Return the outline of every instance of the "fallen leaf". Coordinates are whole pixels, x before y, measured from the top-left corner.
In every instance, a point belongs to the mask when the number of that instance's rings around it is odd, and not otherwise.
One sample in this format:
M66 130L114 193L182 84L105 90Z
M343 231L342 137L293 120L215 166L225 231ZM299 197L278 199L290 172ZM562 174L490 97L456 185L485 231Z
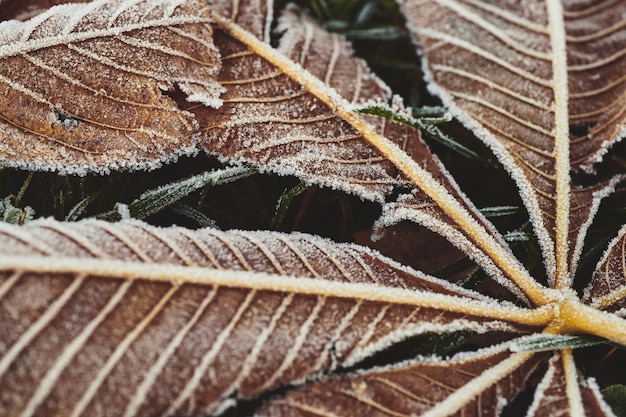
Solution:
M613 415L594 380L581 374L571 351L592 339L626 346L623 231L608 247L584 296L580 299L571 286L584 239L602 197L613 191L618 180L580 189L571 180L570 169L589 169L623 133L622 88L623 30L621 2L598 2L587 9L550 0L528 4L483 3L472 0L406 1L403 6L421 46L430 85L451 111L491 147L518 184L543 250L550 287L538 282L512 253L504 239L464 195L415 130L398 121L361 111L376 107L407 121L412 115L337 35L329 35L291 7L278 22L278 48L270 45L271 3L254 3L148 2L103 2L53 8L24 23L3 22L0 31L16 51L0 69L31 54L16 37L49 39L39 29L52 21L98 27L100 11L115 21L129 10L145 10L148 14L104 38L84 42L129 44L127 29L136 24L143 37L155 27L182 36L196 30L212 65L199 58L175 70L203 72L203 79L167 78L168 96L158 98L191 127L176 138L231 162L245 162L266 171L299 176L303 181L334 187L380 203L384 208L380 228L404 219L418 222L443 235L516 296L518 305L496 300L418 273L362 247L336 244L312 236L254 232L189 231L181 228L158 229L139 222L125 223L32 221L26 226L0 226L0 312L7 337L0 345L0 402L15 415L91 415L103 412L122 415L216 414L256 398L255 412L268 415L387 415L466 416L501 415L524 388L535 391L527 415ZM402 362L388 357L377 366L367 362L420 336L445 335L468 331L483 335L479 347L450 344L461 352L444 356L420 356ZM123 167L147 167L181 153L175 145L150 161L128 158L128 151L114 142L104 161L80 165L62 158L33 166L79 172ZM60 154L69 153L73 141L86 140L71 118L49 136L28 137ZM144 59L141 48L133 48L127 66ZM16 154L8 154L5 165L26 166ZM66 40L47 49L83 47ZM55 113L39 101L39 112ZM10 123L6 129L26 134Z
M32 221L24 228L0 225L0 298L2 302L0 332L5 335L0 346L0 402L9 415L93 415L104 409L116 415L156 415L217 413L235 401L351 365L392 344L428 332L467 331L482 333L489 331L525 333L550 318L548 310L534 311L501 305L496 301L406 268L363 247L333 243L314 236L260 232L189 231L181 228L157 229L137 221L114 224L98 221L63 223L48 221Z
M420 45L431 90L440 96L451 112L470 128L489 146L517 183L543 250L549 277L560 288L570 286L587 228L597 209L599 199L611 191L612 183L602 190L574 188L571 184L569 170L581 168L590 170L612 144L624 137L624 89L622 70L624 44L622 16L625 5L591 7L585 12L576 4L562 4L557 1L537 1L512 6L504 2L483 3L475 1L419 1L405 0L403 6L413 33Z
M173 3L168 1L128 3L121 1L100 1L84 5L59 5L26 22L8 21L0 23L0 72L2 135L0 153L3 165L25 168L83 174L89 171L107 172L111 169L125 169L153 168L180 155L196 152L193 137L198 125L191 114L181 111L167 95L176 88L185 92L188 100L218 107L222 88L214 79L221 66L213 43L208 9L202 12L202 2Z

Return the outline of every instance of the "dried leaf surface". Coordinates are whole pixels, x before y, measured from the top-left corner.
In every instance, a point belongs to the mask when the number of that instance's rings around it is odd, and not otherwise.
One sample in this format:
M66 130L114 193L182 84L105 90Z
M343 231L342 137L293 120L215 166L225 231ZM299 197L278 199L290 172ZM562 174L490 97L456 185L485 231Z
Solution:
M274 5L272 0L232 0L228 1L220 0L208 0L208 4L212 12L219 14L241 27L264 42L270 42L270 32L273 21L273 13Z
M612 411L604 402L597 386L593 380L583 381L579 375L573 363L571 351L566 351L561 354L556 354L549 360L549 367L537 388L533 403L527 414L529 417L576 416L585 415L615 417Z
M84 5L62 5L51 9L26 22L8 21L0 24L0 73L2 133L0 156L3 165L67 172L106 171L110 169L152 167L163 161L172 160L178 155L195 151L192 136L197 129L192 114L180 111L174 101L167 97L167 91L181 89L191 101L217 106L222 88L215 81L220 64L213 44L208 12L200 1L174 2L169 1L135 2L119 1L98 1Z
M624 113L624 86L621 68L625 41L620 9L591 7L589 13L576 12L574 3L560 7L560 2L538 1L520 3L514 6L506 2L483 3L474 1L409 1L404 2L405 11L427 61L426 70L432 82L432 88L465 124L490 146L518 183L541 242L550 277L566 287L566 276L575 271L576 257L566 250L568 243L583 241L575 219L592 217L591 209L595 204L592 190L575 190L570 194L569 168L588 167L602 155L608 146L623 137Z
M227 406L237 397L247 397L333 369L351 364L395 342L425 332L504 330L520 332L546 320L546 313L501 306L485 297L411 271L369 250L353 245L338 245L312 236L254 232L190 231L178 228L158 229L139 222L112 224L95 221L66 224L41 220L26 227L0 226L0 331L4 336L0 348L0 405L12 415L95 415L102 407L119 416L212 413ZM510 324L489 317L508 315Z
M224 57L219 80L225 85L224 105L218 113L199 106L189 108L206 128L206 140L201 143L204 149L232 159L245 161L275 172L300 176L310 181L355 193L363 197L382 202L393 186L413 186L376 147L371 145L364 136L373 133L390 140L431 175L433 180L462 205L465 217L469 217L492 237L501 251L508 251L507 247L492 227L458 189L454 181L422 141L417 130L385 118L362 114L349 116L367 124L363 126L348 123L346 115L353 105L370 102L387 103L392 99L387 87L371 73L362 60L354 57L346 41L323 30L309 19L292 9L284 12L278 29L284 32L277 52L256 50L254 46L236 39L225 29L223 37L217 30L216 42ZM442 234L470 254L501 283L524 299L523 291L476 245L476 239L467 235L432 199L417 186L421 205L413 208L411 220L417 221ZM270 62L271 54L282 54L304 68L326 86L334 88L347 101L324 102L324 96L334 97L334 91L319 91L294 79L278 64ZM399 103L393 103L397 112L406 112ZM398 215L384 225L399 221Z
M624 309L626 306L626 226L624 226L610 244L597 266L592 280L589 286L585 291L584 301L595 307L614 312L622 316L626 313Z
M570 140L571 163L573 168L580 167L590 169L592 164L600 160L610 145L624 138L626 121L626 86L622 67L626 64L626 42L623 16L626 11L626 4L619 2L608 3L597 0L584 5L573 2L564 4L565 29L567 40L567 55L568 69Z
M543 358L544 354L520 353L511 353L506 346L499 346L469 354L462 354L447 360L436 358L425 358L388 369L381 369L310 385L287 396L273 401L259 414L263 416L295 416L328 415L345 417L359 415L366 416L411 416L415 415L434 416L459 416L472 417L500 415L502 408L524 388L524 384Z
M515 281L510 279L476 243L474 238L470 235L429 198L422 192L417 191L412 194L401 195L397 201L389 203L384 206L382 215L375 225L378 231L402 221L411 221L423 225L447 238L450 242L470 256L480 266L497 282L507 288L520 299L528 303L529 301L523 290ZM472 217L472 221L478 224L485 224L485 228L491 232L498 241L502 248L507 250L508 246L504 243L500 235L494 231L490 223L472 206L467 208ZM466 201L464 197L459 201Z
M401 183L393 164L363 140L363 133L354 128L339 114L281 68L266 58L279 53L271 49L260 51L235 38L226 30L216 29L215 41L222 55L222 68L218 79L227 90L223 97L224 105L216 112L201 106L194 106L188 109L194 112L204 131L204 137L200 146L209 152L254 164L266 169L285 174L298 174L308 180L330 186L349 190L370 199L384 201L384 196ZM353 71L358 80L369 78L365 83L365 93L387 100L389 93L369 72L361 61ZM346 76L329 65L325 79L340 77L342 84L356 86L349 99L360 98L362 81L348 83ZM330 43L325 45L324 53L309 49L306 60L319 66L328 63ZM335 40L336 55L345 45ZM292 36L285 36L288 43ZM332 173L327 169L332 166Z
M0 407L16 415L93 415L104 411L121 416L218 413L239 400L285 388L287 395L270 399L263 411L273 415L498 415L533 373L547 368L529 414L612 415L594 382L580 379L570 349L560 349L546 367L549 353L512 352L508 343L444 359L428 358L343 376L332 375L416 334L462 331L576 335L587 332L626 345L626 326L619 316L624 306L624 230L606 253L583 302L569 289L584 236L602 196L613 190L615 182L589 189L571 188L569 168L587 167L622 134L623 78L614 74L622 59L623 23L607 14L614 2L598 3L586 10L552 1L513 7L475 1L423 1L425 23L418 31L428 59L430 76L456 114L489 143L517 179L538 229L555 289L541 287L512 254L500 236L463 195L413 130L385 119L359 113L358 108L371 101L405 111L341 38L324 32L291 8L280 21L281 40L278 50L267 44L272 15L270 2L223 2L136 0L91 3L50 9L25 23L1 23L0 76L16 102L33 104L33 120L13 116L21 107L7 108L5 132L19 131L17 121L32 124L27 151L52 146L56 162L25 162L11 154L9 164L78 172L149 165L200 148L233 161L245 161L269 170L342 189L383 204L390 192L404 186L412 192L386 206L381 226L406 218L428 225L474 257L491 275L527 301L531 309L511 306L417 273L362 247L334 244L315 237L264 232L225 232L154 228L138 222L61 224L47 220L22 228L0 225L0 334ZM114 139L85 145L84 129L102 132L109 128L89 113L92 101L134 107L125 124L106 133ZM101 93L97 73L136 75L139 88ZM154 156L132 156L139 148L137 134L169 137L143 147L163 146ZM79 100L59 104L62 93L53 86L70 89ZM165 116L150 120L178 128L145 127L143 115ZM47 79L36 83L19 72L23 66ZM103 158L108 145L123 153ZM134 96L148 82L144 102ZM121 121L103 105L98 113ZM85 61L98 70L85 75ZM408 1L407 10L418 6L418 1Z

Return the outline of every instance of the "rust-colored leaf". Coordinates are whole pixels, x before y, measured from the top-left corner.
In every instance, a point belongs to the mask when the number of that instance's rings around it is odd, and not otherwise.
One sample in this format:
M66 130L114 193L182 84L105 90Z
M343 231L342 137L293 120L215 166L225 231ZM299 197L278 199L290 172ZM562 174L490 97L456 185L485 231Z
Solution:
M459 416L472 417L500 415L501 410L524 388L525 383L543 358L544 354L511 353L506 345L468 354L461 354L447 360L435 357L412 361L393 368L376 370L310 385L283 398L271 402L260 414L264 416L295 416L328 415L345 417L358 415L367 416Z
M623 317L625 313L626 301L626 226L624 226L610 244L597 266L591 282L585 292L584 300L594 307L614 312Z
M538 387L532 404L527 415L531 417L569 416L586 415L602 417L614 417L613 413L603 400L596 383L592 380L585 381L581 379L574 365L571 351L566 351L561 354L556 354L549 360L549 367Z
M203 137L200 146L209 152L227 156L231 159L245 161L282 174L298 174L308 180L337 188L346 189L370 199L384 201L384 196L401 183L393 164L363 140L363 133L356 129L338 112L310 91L310 87L294 80L293 75L266 58L280 55L273 50L258 51L221 28L216 30L215 39L222 56L222 67L218 80L227 90L222 97L224 104L218 112L197 105L187 108L195 113L203 131ZM363 62L352 59L350 63L358 65L353 70L359 82L347 84L356 87L349 98L359 100L362 94L369 94L385 100L390 94L367 70ZM345 46L334 36L319 56L310 48L302 57L323 70L329 82L333 76L334 68L326 66L325 57L332 53L339 54ZM297 33L287 32L282 44L292 42ZM347 112L348 102L339 104ZM329 166L335 167L332 172L327 171ZM364 83L364 92L359 91Z
M593 217L594 201L593 190L571 189L569 169L590 168L611 144L623 137L624 115L624 86L622 72L624 41L621 3L616 7L590 7L589 12L583 12L574 4L561 5L560 1L531 1L515 5L502 1L488 3L452 0L422 1L407 0L402 3L427 63L425 67L432 88L461 120L489 145L517 182L542 246L549 276L561 287L575 272L577 257L572 255L585 237L578 219Z
M179 110L175 102L166 96L175 89L181 89L191 101L219 107L222 88L214 81L220 65L212 39L212 32L207 11L200 1L148 3L144 2L98 1L87 5L62 5L51 9L26 22L8 21L0 24L0 72L2 135L0 143L0 158L2 165L67 172L105 171L122 168L153 168L162 162L174 159L179 155L195 152L193 136L196 130L196 123L191 114Z
M250 397L276 387L355 363L397 341L423 333L467 330L524 332L549 318L548 312L502 307L493 300L412 271L369 250L353 245L339 245L312 236L254 232L190 231L178 228L158 229L139 222L112 224L93 221L69 224L41 220L22 227L0 225L0 334L4 334L0 348L0 403L8 416L61 415L94 415L104 408L119 416L211 413L229 406L234 399ZM505 320L492 320L494 314Z

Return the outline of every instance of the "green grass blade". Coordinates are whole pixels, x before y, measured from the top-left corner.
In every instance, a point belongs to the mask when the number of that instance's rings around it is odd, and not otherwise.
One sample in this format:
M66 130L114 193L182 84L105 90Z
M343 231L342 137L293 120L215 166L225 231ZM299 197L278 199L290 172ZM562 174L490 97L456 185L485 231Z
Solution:
M429 118L429 123L425 122L419 118L414 118L408 115L400 114L385 106L367 106L356 109L359 112L383 117L414 127L427 134L445 146L463 156L480 162L489 165L490 163L473 151L456 141L446 135L434 125L434 119L438 120L442 118Z
M493 207L487 207L480 210L483 215L488 218L508 216L522 213L525 211L521 207L517 206L497 206Z
M214 171L206 172L187 179L174 182L143 193L135 200L128 205L128 214L131 218L142 219L158 212L167 207L172 205L193 192L210 185L211 186L226 184L251 175L257 172L255 169L247 166L237 166ZM103 214L97 217L107 220L112 221L120 220L126 211L120 211L118 206L118 209Z
M526 352L530 351L534 352L558 350L563 349L572 349L593 346L606 342L601 338L593 336L550 335L548 334L538 334L523 338L518 341L511 346L511 350L515 352Z
M402 28L390 26L391 27L380 27L365 29L360 29L347 30L341 33L351 40L396 40L408 38L408 32Z
M301 183L290 189L285 190L282 194L278 200L276 207L275 213L273 217L271 222L271 226L272 230L279 230L290 206L293 199L308 189L309 185Z
M65 218L65 221L77 221L87 208L100 194L102 190L98 190L98 191L86 197L81 200L71 208Z
M19 190L14 203L16 206L20 204L20 202L24 196L28 187L30 184L34 174L34 172L30 172Z
M200 227L206 227L217 228L217 224L216 220L212 219L202 212L191 206L184 204L180 202L176 202L171 208L174 212L183 216L191 220L196 222Z

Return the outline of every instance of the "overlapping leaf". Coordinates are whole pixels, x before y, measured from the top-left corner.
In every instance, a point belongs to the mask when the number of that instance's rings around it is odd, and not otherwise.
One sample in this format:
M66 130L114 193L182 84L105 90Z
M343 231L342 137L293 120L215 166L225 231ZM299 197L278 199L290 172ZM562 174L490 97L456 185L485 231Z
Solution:
M352 378L311 385L269 405L260 415L267 416L301 416L318 415L351 416L357 415L378 416L446 415L471 416L499 415L502 408L522 390L526 381L546 354L520 353L511 353L505 344L469 354L462 354L445 361L435 357L412 361L395 367L367 372Z
M417 31L428 60L430 77L448 105L493 148L516 179L529 206L556 290L541 287L513 256L501 237L465 198L413 129L357 110L372 101L406 113L361 61L353 58L348 44L290 9L279 22L280 44L277 50L268 44L273 9L268 2L104 1L52 9L25 23L5 22L0 60L6 88L20 104L33 103L33 115L18 106L2 111L7 165L78 171L144 166L201 148L231 161L244 161L265 169L338 188L383 203L391 191L405 186L411 193L386 206L381 226L406 218L428 225L471 255L487 272L525 300L531 308L512 307L417 273L363 248L334 244L314 237L263 232L224 232L153 228L143 224L86 222L72 225L46 221L23 228L0 226L0 334L0 406L17 415L143 415L218 413L242 399L285 388L284 396L265 397L264 414L275 415L498 415L534 373L545 372L528 415L611 415L594 382L581 377L563 335L589 333L626 345L626 326L620 316L623 298L623 231L606 253L583 302L569 289L584 235L601 199L614 184L579 190L570 186L569 168L588 167L622 134L623 77L616 70L623 58L623 18L610 17L610 0L585 9L548 0L514 8L471 0L408 1L409 18L424 19ZM502 341L501 333L535 333L555 342L553 355L529 351L528 344L514 341L446 358L422 358L381 368L334 375L385 348L424 332L446 333L459 330L494 333L491 340ZM85 71L87 61L126 84L102 92L97 75ZM68 87L79 99L62 103L55 83ZM117 118L130 125L108 126L95 116ZM148 123L172 123L175 129L148 127L145 117L159 113ZM33 151L50 147L45 158L26 159ZM37 70L30 85L17 69ZM606 30L587 29L607 22ZM139 69L142 59L152 70ZM140 154L156 145L158 152Z
M574 3L561 6L560 1L537 1L520 3L513 7L507 2L482 3L475 1L408 1L404 2L405 11L427 62L425 67L433 89L463 122L490 146L518 183L543 249L549 276L563 287L574 273L586 230L597 207L597 199L606 192L590 189L571 189L569 170L581 167L589 168L611 144L623 137L624 115L624 81L622 71L624 44L622 13L625 6L620 3L615 7L593 7L604 2L594 2L584 11Z
M534 401L529 410L528 416L536 417L560 415L581 415L604 416L614 416L613 412L604 402L594 380L582 381L575 370L571 351L566 351L561 354L556 354L549 360L549 367L545 374L536 391Z
M222 88L215 80L220 64L213 44L207 9L199 1L181 2L159 1L147 2L100 1L84 5L63 5L50 9L27 22L7 21L0 24L0 86L2 90L2 140L0 144L0 156L3 165L67 172L106 171L110 169L149 167L164 161L175 159L177 155L195 152L193 137L196 127L193 116L180 110L166 94L176 88L185 92L188 100L218 107Z
M626 305L626 227L623 227L616 238L610 243L608 248L597 266L592 280L585 292L584 300L594 307L614 312L623 317L625 313L624 308Z
M0 347L0 403L8 415L93 415L106 408L109 413L126 416L212 413L229 405L238 397L247 397L356 362L394 342L425 332L469 331L523 331L550 318L549 311L531 311L502 306L482 296L412 271L367 249L351 245L340 245L311 236L253 232L189 231L181 228L159 229L137 222L111 224L94 221L64 224L43 220L24 227L0 226L0 333L4 335Z

